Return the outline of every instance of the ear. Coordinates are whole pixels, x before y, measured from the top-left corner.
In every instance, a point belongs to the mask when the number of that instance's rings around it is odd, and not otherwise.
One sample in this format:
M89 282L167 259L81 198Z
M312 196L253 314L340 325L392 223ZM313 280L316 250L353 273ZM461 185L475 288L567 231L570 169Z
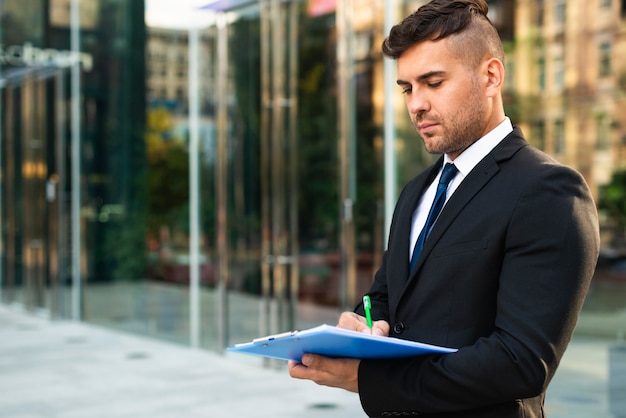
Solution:
M487 79L486 88L486 92L488 97L493 97L500 94L503 85L505 73L504 64L498 59L492 56L485 64L485 74Z

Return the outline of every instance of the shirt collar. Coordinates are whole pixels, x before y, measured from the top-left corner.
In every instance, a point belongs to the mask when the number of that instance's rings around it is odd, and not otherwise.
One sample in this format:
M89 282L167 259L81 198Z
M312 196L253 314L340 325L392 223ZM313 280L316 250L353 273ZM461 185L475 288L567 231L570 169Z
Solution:
M510 118L506 117L500 124L462 152L453 162L463 177L467 176L472 169L488 154L508 135L513 131L513 127ZM444 163L452 162L446 153L444 157Z

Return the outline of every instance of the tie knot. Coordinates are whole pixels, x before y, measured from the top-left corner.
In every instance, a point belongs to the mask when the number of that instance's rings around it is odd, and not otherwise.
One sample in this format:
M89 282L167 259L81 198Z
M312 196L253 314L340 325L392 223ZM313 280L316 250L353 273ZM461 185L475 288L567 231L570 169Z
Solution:
M443 169L442 175L441 176L439 182L440 185L443 185L447 188L448 183L453 179L458 171L458 170L454 164L450 163L446 163Z

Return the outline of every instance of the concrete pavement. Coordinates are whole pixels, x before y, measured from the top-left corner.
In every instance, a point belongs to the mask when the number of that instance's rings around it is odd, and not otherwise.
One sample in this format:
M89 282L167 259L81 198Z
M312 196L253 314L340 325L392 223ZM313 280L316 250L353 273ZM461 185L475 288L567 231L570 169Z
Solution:
M232 353L222 356L207 351L192 349L148 338L114 331L83 323L50 320L0 304L0 418L13 418L196 417L364 417L357 395L289 378L285 367L264 368L259 358ZM576 338L570 346L548 393L546 408L550 418L610 418L608 394L608 344L605 340Z

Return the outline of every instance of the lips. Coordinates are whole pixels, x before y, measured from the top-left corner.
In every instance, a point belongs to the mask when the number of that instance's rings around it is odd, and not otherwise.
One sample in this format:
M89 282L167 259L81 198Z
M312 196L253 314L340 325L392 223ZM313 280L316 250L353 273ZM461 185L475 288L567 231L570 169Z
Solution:
M422 123L418 123L417 126L418 130L423 133L427 133L432 132L437 125L436 123L424 122L420 122Z

